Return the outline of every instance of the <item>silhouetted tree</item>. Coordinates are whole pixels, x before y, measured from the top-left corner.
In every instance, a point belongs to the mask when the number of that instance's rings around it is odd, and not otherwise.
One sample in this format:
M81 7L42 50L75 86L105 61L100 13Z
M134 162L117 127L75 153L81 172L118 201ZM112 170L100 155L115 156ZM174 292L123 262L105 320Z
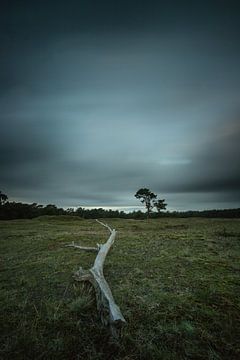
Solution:
M75 215L74 208L67 208L66 213L67 215L71 215L71 216Z
M79 216L83 218L84 218L85 209L80 206L81 207L77 208L75 212L77 216Z
M165 202L165 199L160 199L155 201L154 202L154 206L157 210L158 214L160 214L161 210L165 210L167 205Z
M8 197L6 194L2 193L2 191L0 191L0 205L2 205L7 201Z
M154 205L154 199L158 198L156 197L158 196L149 190L150 189L145 188L141 188L136 192L135 197L141 201L145 206L147 210L147 218L149 218L151 210L153 209Z
M46 215L58 215L58 209L56 205L52 204L50 204L46 205L43 209L43 214Z

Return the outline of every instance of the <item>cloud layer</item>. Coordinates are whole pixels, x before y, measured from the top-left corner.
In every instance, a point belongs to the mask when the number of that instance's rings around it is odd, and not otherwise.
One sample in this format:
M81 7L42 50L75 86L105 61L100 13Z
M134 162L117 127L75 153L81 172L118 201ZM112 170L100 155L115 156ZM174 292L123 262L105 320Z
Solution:
M111 2L81 2L70 2L67 8L37 4L18 7L17 2L13 2L11 8L6 7L2 24L1 42L4 53L1 62L0 108L1 133L0 154L0 186L11 198L24 201L53 202L63 206L138 206L133 194L141 187L148 187L167 199L170 208L186 209L191 208L233 207L240 206L240 168L239 164L240 114L240 75L239 66L240 56L237 27L238 14L230 3L226 8L219 6L214 18L210 4L207 12L187 4L185 13L177 4L173 9L154 1L147 6L141 1L115 5Z

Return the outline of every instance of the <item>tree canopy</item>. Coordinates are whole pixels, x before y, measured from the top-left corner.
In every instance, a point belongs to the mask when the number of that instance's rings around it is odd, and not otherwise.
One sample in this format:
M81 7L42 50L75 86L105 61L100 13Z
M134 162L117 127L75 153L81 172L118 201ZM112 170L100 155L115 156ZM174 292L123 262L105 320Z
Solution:
M2 205L7 201L8 197L6 194L2 193L2 191L0 191L0 205Z
M147 218L149 218L151 212L154 207L156 208L158 213L162 212L160 211L166 209L167 204L166 204L164 199L160 199L156 200L157 199L157 195L147 188L141 188L136 192L135 197L141 201L145 206L147 210Z
M154 206L157 210L158 214L159 212L160 214L161 210L165 210L167 205L165 202L165 199L158 199L160 200L156 200L154 203Z
M141 201L145 206L147 210L147 217L149 218L151 212L154 206L154 201L157 197L157 195L155 194L147 188L141 188L136 192L135 197Z

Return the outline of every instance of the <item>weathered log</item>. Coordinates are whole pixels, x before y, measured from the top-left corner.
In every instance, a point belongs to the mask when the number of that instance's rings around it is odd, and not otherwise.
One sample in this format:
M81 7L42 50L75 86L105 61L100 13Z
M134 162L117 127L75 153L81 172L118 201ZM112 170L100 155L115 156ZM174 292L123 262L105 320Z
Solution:
M80 267L78 271L74 275L75 280L80 281L90 281L95 288L97 303L97 307L100 314L101 320L104 325L109 325L113 337L118 338L120 334L122 327L126 322L119 308L116 304L113 297L111 290L104 276L103 271L103 267L105 259L110 249L114 242L116 235L116 230L111 228L106 224L96 220L100 224L108 229L110 233L110 237L108 239L106 243L99 245L98 243L98 248L87 248L73 244L67 245L69 246L77 248L81 250L87 250L94 251L98 250L93 267L88 270L84 270Z

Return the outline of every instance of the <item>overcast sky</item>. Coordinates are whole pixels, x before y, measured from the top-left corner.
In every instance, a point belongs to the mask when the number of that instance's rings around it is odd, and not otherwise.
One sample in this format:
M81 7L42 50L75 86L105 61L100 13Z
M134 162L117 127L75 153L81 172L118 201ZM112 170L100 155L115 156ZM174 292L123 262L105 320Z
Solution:
M46 204L51 203L66 207L80 206L135 208L139 203L134 194L140 187L147 187L166 200L169 209L200 209L240 207L240 6L237 1L159 1L126 0L28 1L2 1L0 19L0 123L0 189L8 195L11 200Z

